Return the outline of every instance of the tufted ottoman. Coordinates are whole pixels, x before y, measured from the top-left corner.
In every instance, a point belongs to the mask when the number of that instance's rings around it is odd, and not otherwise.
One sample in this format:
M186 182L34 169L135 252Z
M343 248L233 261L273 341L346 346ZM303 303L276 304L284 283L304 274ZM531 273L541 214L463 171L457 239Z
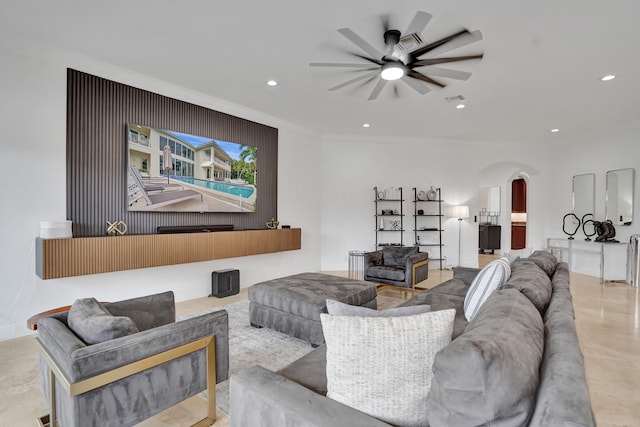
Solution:
M320 321L320 313L326 313L326 299L332 299L353 305L377 308L375 284L368 282L319 273L301 273L255 284L248 289L248 297L250 301L250 324L255 327L266 327L309 342L315 347L325 342Z

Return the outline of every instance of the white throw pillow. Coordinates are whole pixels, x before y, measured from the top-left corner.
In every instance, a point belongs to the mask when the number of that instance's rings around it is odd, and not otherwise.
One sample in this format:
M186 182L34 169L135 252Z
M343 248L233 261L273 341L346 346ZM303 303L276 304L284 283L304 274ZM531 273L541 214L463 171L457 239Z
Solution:
M431 311L430 305L425 304L412 306L390 308L390 309L379 311L368 307L356 306L344 303L327 298L326 303L328 314L332 315L345 316L378 317L398 317L419 314L426 313Z
M506 257L502 257L487 264L477 275L473 280L465 297L464 306L465 317L469 321L473 320L482 305L495 290L499 289L506 283L509 278L511 273L510 262Z
M433 376L432 367L436 353L450 343L455 313L454 308L421 314L398 317L364 317L321 315L321 319L326 346L327 397L342 403L383 421L398 426L415 426L428 424L426 406Z

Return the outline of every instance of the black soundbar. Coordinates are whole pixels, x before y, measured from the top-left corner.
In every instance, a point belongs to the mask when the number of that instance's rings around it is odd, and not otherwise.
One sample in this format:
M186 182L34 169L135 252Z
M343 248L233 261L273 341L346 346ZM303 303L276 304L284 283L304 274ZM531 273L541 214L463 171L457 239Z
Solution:
M160 234L190 233L216 232L217 231L230 231L234 230L234 224L216 224L214 225L207 225L185 226L157 226L157 233Z

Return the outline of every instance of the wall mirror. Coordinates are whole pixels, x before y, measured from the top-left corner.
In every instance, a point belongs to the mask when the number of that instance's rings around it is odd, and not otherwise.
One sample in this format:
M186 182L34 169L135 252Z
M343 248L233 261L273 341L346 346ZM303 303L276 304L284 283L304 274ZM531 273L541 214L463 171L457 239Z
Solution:
M500 212L500 189L499 185L494 187L489 187L481 188L479 192L479 200L480 218L481 222L491 222L499 216Z
M621 169L608 171L606 175L606 193L605 216L607 220L611 220L614 225L631 225L633 217L633 202L634 192L635 170L632 168Z
M589 173L587 174L582 174L573 176L572 192L573 212L578 218L582 219L585 214L590 214L595 215L595 173Z

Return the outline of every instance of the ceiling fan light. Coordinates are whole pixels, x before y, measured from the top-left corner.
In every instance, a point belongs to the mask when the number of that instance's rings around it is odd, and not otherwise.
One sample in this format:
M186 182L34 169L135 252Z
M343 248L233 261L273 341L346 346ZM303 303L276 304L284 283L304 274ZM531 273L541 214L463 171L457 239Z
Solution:
M382 65L382 70L380 75L382 79L386 80L391 81L399 79L403 77L405 73L404 67L401 63L389 62Z

